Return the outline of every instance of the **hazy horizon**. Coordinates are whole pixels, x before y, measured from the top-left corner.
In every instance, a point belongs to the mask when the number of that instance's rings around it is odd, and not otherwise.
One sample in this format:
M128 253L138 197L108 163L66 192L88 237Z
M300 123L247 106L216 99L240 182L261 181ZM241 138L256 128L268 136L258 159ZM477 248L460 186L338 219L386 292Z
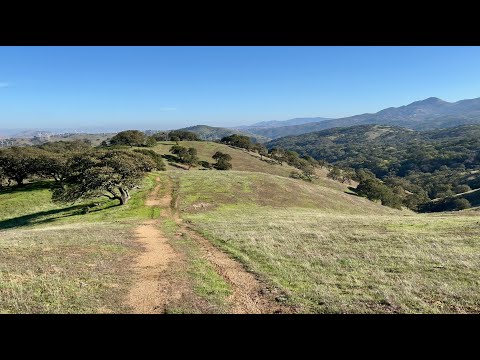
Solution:
M131 128L159 130L185 127L200 124L225 127L248 125L258 122L306 117L321 117L336 118L376 112L389 107L397 107L430 97L437 97L449 102L480 97L480 48L475 47L194 47L0 47L0 129L30 129Z

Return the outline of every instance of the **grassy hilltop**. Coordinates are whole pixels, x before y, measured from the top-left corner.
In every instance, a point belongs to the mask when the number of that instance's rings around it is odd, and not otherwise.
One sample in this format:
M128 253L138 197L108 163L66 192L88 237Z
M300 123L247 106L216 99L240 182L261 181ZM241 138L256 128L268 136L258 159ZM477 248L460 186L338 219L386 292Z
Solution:
M352 194L345 185L326 178L324 170L316 170L319 177L311 183L288 177L293 167L269 164L252 153L217 143L180 141L179 145L197 148L199 160L213 162L212 156L217 150L231 154L233 167L231 171L204 170L199 166L187 171L173 163L167 165L167 171L153 173L146 177L142 188L135 191L129 203L121 207L111 200L94 200L81 204L58 205L51 202L47 182L40 182L0 192L0 313L131 312L124 296L135 281L132 270L135 258L145 250L136 241L135 229L143 220L156 219L170 208L189 226L242 264L264 283L282 291L277 303L291 305L301 313L390 313L395 312L420 313L459 313L480 311L480 230L475 211L434 214L420 214L392 209ZM191 297L183 297L170 307L170 312L229 312L228 301L232 287L218 273L207 254L193 241L193 237L179 229L173 217L158 224L175 249L183 254L186 269L170 275L172 281L180 279L191 288ZM172 191L172 202L155 207L145 207L145 200L159 179L160 194ZM152 149L166 156L174 142L160 142ZM83 213L87 203L93 207L89 213Z

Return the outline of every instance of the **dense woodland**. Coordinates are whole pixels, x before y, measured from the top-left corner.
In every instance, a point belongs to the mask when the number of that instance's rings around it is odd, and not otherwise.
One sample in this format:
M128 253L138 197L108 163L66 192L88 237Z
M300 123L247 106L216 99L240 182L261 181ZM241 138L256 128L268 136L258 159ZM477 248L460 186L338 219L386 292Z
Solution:
M365 169L397 193L402 194L404 205L418 211L437 211L463 209L469 207L468 200L455 199L457 194L480 188L480 125L465 125L454 128L421 132L404 128L378 125L362 125L345 128L337 128L296 136L285 137L266 143L269 148L282 148L295 151L303 155L308 155L318 160L327 162L346 171L350 169Z

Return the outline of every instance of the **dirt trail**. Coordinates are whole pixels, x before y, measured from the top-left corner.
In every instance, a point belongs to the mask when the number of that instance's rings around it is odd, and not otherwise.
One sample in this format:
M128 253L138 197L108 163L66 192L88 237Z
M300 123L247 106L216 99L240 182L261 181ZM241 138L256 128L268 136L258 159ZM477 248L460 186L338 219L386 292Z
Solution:
M191 229L184 227L190 237L196 240L203 249L207 259L213 264L218 274L222 276L226 282L230 284L233 290L232 294L228 300L231 307L229 313L238 314L255 314L278 313L293 313L294 309L283 305L275 300L276 296L281 295L278 293L269 289L257 279L253 274L246 271L243 266L215 247L207 240L199 235Z
M186 266L185 257L171 246L167 239L158 226L157 220L146 221L136 229L138 239L146 250L138 257L135 269L137 279L129 295L128 303L134 309L133 313L164 313L168 304L177 302L183 297L188 297L191 291L185 281L178 277L178 269ZM174 220L180 227L180 234L185 233L198 244L204 257L211 263L219 274L231 285L233 292L228 299L229 313L290 313L294 312L292 308L285 306L274 299L279 294L269 289L256 278L253 274L246 271L243 266L215 247L208 241L182 222L177 210L171 208L173 182L169 179L165 194L160 199L158 195L161 189L161 184L157 185L146 201L146 206L157 206L162 208L161 221L167 219ZM158 183L161 178L156 178Z
M133 309L133 313L144 314L163 313L168 302L182 297L182 287L175 287L172 281L171 271L177 263L183 261L182 256L173 249L168 240L160 230L158 226L158 220L151 220L145 222L136 229L137 238L144 248L143 253L138 257L135 265L136 279L134 285L129 294L128 299L128 303ZM161 188L159 183L146 200L146 206L169 206L171 199L171 191L167 191L166 195L158 200L158 195ZM157 178L157 182L161 179Z

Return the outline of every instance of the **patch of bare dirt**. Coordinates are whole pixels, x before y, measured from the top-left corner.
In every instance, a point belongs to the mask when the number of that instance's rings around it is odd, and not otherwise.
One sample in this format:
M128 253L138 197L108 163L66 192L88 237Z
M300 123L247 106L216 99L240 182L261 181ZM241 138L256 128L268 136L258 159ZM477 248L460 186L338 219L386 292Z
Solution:
M169 303L174 302L181 298L186 290L186 285L174 280L173 274L178 266L179 267L184 260L182 255L174 250L158 226L158 219L145 222L136 229L136 235L144 250L136 260L135 269L135 282L128 296L128 303L132 308L134 313L145 314L164 313ZM165 204L170 204L171 198L171 192L167 191L166 196L160 199L158 197L161 185L157 185L148 198L146 202L146 206L161 206ZM157 178L157 182L161 180Z
M137 238L145 249L137 259L135 266L136 276L136 281L129 295L128 302L130 306L134 309L134 313L148 314L161 312L165 307L167 301L173 294L166 293L170 286L164 282L166 278L161 275L166 272L177 255L165 237L156 225L156 220L143 223L136 230Z
M214 204L202 202L200 202L191 205L182 210L182 211L195 212L205 211L214 209L217 206Z

